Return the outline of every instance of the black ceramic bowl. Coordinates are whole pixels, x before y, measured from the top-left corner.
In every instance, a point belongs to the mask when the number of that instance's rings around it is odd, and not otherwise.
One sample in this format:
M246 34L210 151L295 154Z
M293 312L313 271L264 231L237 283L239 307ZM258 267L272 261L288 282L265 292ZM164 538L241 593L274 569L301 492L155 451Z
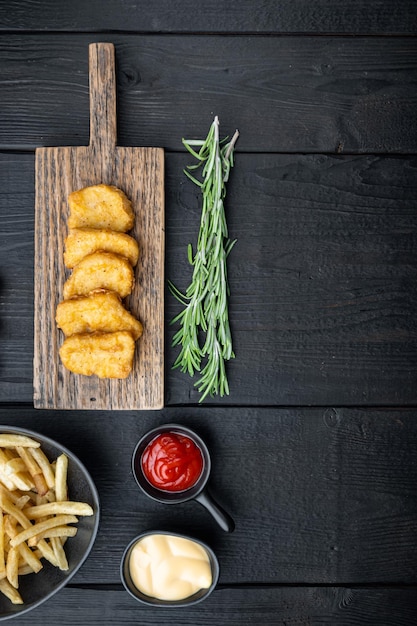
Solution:
M86 502L91 505L94 510L94 515L86 517L79 517L77 534L73 537L68 538L65 547L69 568L66 572L54 567L43 559L43 568L38 574L30 574L19 577L19 591L24 602L20 605L13 605L8 598L0 594L0 621L20 616L38 606L50 598L67 584L83 564L91 550L97 534L100 511L98 494L95 486L87 470L74 454L58 443L36 432L8 426L0 425L0 433L9 433L26 435L40 442L42 449L51 462L63 452L68 456L68 493L71 500Z
M233 519L213 498L207 488L211 467L211 458L206 444L193 430L178 424L171 423L159 426L149 431L141 437L134 450L132 458L132 472L139 487L146 495L161 503L168 504L177 504L191 500L195 500L205 507L225 532L233 532L235 525ZM171 492L155 488L147 479L143 471L141 459L144 452L149 443L157 436L166 433L174 433L190 438L201 452L203 463L203 468L200 475L195 484L183 491Z
M190 536L177 533L155 530L151 530L142 533L133 539L127 547L123 555L120 568L121 579L125 588L132 597L142 603L150 606L161 607L183 607L193 605L202 601L208 597L216 587L219 576L219 564L216 556L212 549L205 543ZM188 539L198 544L204 548L208 555L211 567L212 577L212 583L208 589L201 589L189 597L182 600L174 601L168 601L149 596L141 592L134 584L131 578L129 570L129 563L131 552L138 541L147 536L156 534L163 534Z

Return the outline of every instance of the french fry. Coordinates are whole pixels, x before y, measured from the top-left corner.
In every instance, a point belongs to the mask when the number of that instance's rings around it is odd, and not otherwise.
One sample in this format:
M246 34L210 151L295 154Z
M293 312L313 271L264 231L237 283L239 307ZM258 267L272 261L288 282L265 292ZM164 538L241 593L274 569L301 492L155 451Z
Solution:
M31 522L22 511L18 508L16 506L4 493L0 492L0 505L4 511L13 516L21 526L25 529L31 527Z
M18 458L18 456L15 449L13 448L4 448L3 450L2 448L2 453L4 456L5 462L7 462L16 458Z
M17 520L9 514L8 514L4 516L4 534L10 539L12 538L18 533L17 528Z
M30 496L28 495L22 495L16 500L15 505L18 509L22 510L27 503L30 502Z
M23 472L26 470L26 466L23 460L19 457L15 457L5 462L4 467L4 468L6 475L9 475L17 473Z
M6 477L0 468L0 486L3 486L10 492L16 489L16 488L13 482Z
M16 547L11 547L9 551L7 556L6 567L6 575L7 579L12 586L16 589L18 588L18 571L19 551Z
M21 446L16 446L16 450L19 456L24 462L25 467L28 472L33 476L42 473L37 463L30 453L29 450Z
M32 525L30 521L26 516L5 494L0 492L0 505L4 511L16 519L23 528L30 528Z
M4 433L0 435L0 448L7 448L28 447L40 448L40 443L29 437L24 435L12 434L8 434Z
M18 569L18 575L21 576L34 573L34 571L30 565L26 564L22 564L24 565L20 565Z
M20 555L23 559L24 563L30 567L33 572L37 573L42 569L43 565L41 561L37 555L31 550L25 542L24 542L19 545L18 550Z
M7 449L1 452L0 459L1 468L0 469L3 474L10 482L14 484L16 488L25 491L33 490L34 484L30 475L28 475L26 466L22 458L20 458L12 449Z
M68 537L74 537L77 533L77 526L57 526L59 527L50 528L28 540L28 545L31 547L37 546L40 539L49 539L53 537L58 537L62 539L62 540Z
M34 488L35 484L30 475L19 472L20 473L11 474L10 479L14 485L16 489L23 491L29 491Z
M5 486L8 491L11 491L15 489L14 483L11 479L11 477L7 475L5 468L7 463L9 459L5 454L3 450L0 449L0 483Z
M6 578L0 580L0 591L14 604L23 604L23 600L20 594L9 582Z
M52 500L48 499L47 494L43 495L36 494L34 500L34 504L32 502L32 506L35 505L38 505L45 504L51 501Z
M33 457L27 449L17 445L16 449L19 455L24 461L28 471L32 478L35 485L36 490L39 494L44 495L48 490L48 486L45 479L43 474L39 466Z
M1 505L1 499L2 495L4 495L11 501L15 504L19 503L20 498L22 495L19 491L15 490L11 491L7 489L4 485L0 484L0 507ZM34 494L31 494L29 491L26 495L28 495L31 499Z
M35 520L49 515L70 514L80 516L91 516L94 512L92 508L89 504L83 502L69 501L63 501L61 502L51 502L44 504L37 505L25 508L25 514L28 519Z
M68 457L64 454L62 454L56 459L55 474L55 492L57 501L64 501L68 499L67 486Z
M56 515L56 516L34 524L27 527L10 540L11 547L17 547L21 543L40 533L53 527L77 522L79 520L75 515L67 514Z
M55 556L54 552L50 545L43 539L42 539L37 542L37 547L43 558L44 558L51 563L54 567L58 567L58 563Z
M68 570L68 563L64 548L67 538L76 536L78 516L88 516L95 513L89 504L70 500L68 496L67 476L68 468L68 458L64 453L51 463L38 443L29 437L9 434L0 434L0 592L16 605L24 602L17 589L19 585L19 576L42 571L44 559L63 571Z
M4 515L2 511L0 511L0 576L4 575L6 574L5 555L5 551L4 546L5 548L4 535Z
M68 562L61 541L59 537L51 537L51 543L55 556L57 560L59 569L66 572L69 568Z
M41 448L30 448L29 451L39 467L42 471L44 478L49 490L53 489L55 486L55 476L51 465L48 459L44 453Z

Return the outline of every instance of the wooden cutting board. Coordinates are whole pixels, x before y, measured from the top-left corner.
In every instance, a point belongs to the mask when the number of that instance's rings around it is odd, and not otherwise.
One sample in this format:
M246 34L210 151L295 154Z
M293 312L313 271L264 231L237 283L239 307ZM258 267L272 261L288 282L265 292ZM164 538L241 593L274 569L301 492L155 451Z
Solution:
M34 330L34 408L61 409L158 409L163 407L164 381L164 154L163 148L117 147L115 56L113 44L99 43L89 45L90 117L90 145L81 147L37 148L35 157L36 179L35 216ZM61 363L58 352L64 338L55 321L56 306L63 298L63 286L70 273L64 266L63 257L69 211L67 200L72 191L98 183L115 185L124 191L131 201L135 211L135 225L132 234L140 245L140 259L135 271L135 288L124 304L142 322L144 329L143 336L137 341L133 371L129 378L121 380L105 380L73 374L65 369Z

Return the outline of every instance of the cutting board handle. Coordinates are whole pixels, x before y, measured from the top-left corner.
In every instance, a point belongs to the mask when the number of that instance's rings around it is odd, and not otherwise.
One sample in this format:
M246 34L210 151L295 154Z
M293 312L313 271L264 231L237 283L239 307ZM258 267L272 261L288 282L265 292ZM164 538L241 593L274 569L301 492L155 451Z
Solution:
M117 140L116 97L115 54L114 45L110 43L94 43L89 45L89 71L90 117L90 145L96 148L101 152L107 152L116 146Z

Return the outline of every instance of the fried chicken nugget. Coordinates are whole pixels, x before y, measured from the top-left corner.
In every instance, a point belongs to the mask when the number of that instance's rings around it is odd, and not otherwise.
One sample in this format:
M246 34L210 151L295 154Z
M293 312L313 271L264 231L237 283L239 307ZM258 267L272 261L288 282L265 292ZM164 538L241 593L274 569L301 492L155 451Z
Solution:
M86 295L91 292L98 289L104 289L116 292L122 299L131 293L134 281L134 272L128 260L114 253L98 251L83 258L75 267L71 275L65 283L63 288L64 300L71 298L78 295Z
M97 251L103 251L112 252L128 259L133 267L137 265L139 254L139 247L137 241L132 237L124 233L114 231L107 229L79 228L70 230L65 241L64 263L66 267L71 269L77 265L84 257Z
M134 214L131 203L123 191L114 186L100 184L91 186L72 192L68 198L70 213L68 224L68 228L82 228L87 227L99 229L104 228L120 232L126 232L133 228L134 220Z
M64 332L65 336L70 336L76 334L100 331L105 332L114 332L120 330L130 331L135 341L143 334L143 328L141 322L134 317L123 305L120 298L115 292L100 290L85 296L77 296L59 303L56 312L56 321L59 328Z
M135 342L130 332L126 331L120 331L111 333L88 333L76 334L66 338L60 349L59 353L63 364L67 369L74 373L89 376L95 375L101 378L127 378L132 370L135 346Z

